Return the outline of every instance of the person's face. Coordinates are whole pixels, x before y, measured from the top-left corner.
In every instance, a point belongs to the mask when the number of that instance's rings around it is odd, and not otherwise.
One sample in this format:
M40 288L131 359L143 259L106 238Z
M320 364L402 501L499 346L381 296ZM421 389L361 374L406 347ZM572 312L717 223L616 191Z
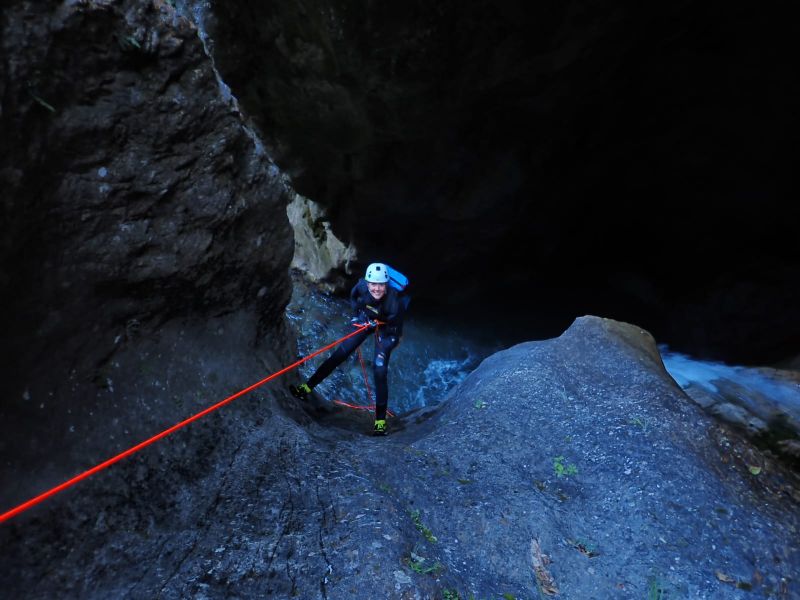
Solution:
M370 293L375 300L379 300L385 295L386 291L386 283L376 283L368 282L368 289Z

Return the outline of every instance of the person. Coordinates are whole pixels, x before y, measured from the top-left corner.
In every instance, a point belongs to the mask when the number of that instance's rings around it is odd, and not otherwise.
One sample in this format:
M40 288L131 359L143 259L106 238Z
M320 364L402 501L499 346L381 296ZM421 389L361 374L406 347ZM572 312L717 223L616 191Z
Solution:
M374 430L374 435L387 435L386 415L388 403L388 365L392 351L398 345L402 331L404 312L404 304L397 291L389 285L389 275L386 265L378 262L368 265L364 278L360 279L351 290L350 303L353 310L352 325L368 323L370 325L358 334L342 342L305 383L295 386L290 386L291 394L302 400L306 400L316 386L322 381L374 332L375 336L375 350L373 368L376 393L376 400Z

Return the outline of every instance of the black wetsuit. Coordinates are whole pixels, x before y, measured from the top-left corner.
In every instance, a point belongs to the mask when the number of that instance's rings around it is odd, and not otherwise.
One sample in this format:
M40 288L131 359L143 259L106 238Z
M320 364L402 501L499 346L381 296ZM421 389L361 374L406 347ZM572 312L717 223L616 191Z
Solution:
M404 311L404 304L397 291L387 284L386 294L377 302L369 292L366 281L362 278L352 289L350 299L354 317L360 324L368 320L376 320L385 323L375 330L367 329L340 344L330 357L324 361L307 382L312 389L323 380L375 331L374 377L376 392L376 419L385 419L388 401L388 364L392 350L397 346L402 330Z

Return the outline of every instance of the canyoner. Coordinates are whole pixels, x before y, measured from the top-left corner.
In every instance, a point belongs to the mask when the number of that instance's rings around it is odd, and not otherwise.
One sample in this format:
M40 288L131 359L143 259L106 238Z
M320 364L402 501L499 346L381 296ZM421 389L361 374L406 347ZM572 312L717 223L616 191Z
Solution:
M399 345L402 336L404 316L410 300L407 293L408 278L398 271L383 263L373 263L368 266L364 277L360 279L351 290L350 301L353 314L350 323L354 326L363 328L360 332L342 344L322 363L308 380L297 385L290 386L291 393L302 401L307 400L315 387L331 374L333 370L343 362L372 334L375 340L373 364L373 375L376 393L373 435L386 435L388 431L387 422L388 400L388 367L392 351Z

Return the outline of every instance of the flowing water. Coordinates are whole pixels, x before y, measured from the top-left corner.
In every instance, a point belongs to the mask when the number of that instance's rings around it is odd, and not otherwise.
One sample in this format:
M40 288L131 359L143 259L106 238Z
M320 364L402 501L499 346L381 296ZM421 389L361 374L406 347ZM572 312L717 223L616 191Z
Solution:
M665 367L677 384L691 396L707 406L712 404L733 405L745 410L745 414L738 409L719 415L730 421L747 421L750 415L757 417L764 428L769 423L780 423L782 428L788 428L785 434L789 437L795 437L800 430L800 375L797 371L737 366L716 362L695 359L687 355L671 351L665 346L660 346L660 350ZM698 389L702 391L702 397L696 393Z

